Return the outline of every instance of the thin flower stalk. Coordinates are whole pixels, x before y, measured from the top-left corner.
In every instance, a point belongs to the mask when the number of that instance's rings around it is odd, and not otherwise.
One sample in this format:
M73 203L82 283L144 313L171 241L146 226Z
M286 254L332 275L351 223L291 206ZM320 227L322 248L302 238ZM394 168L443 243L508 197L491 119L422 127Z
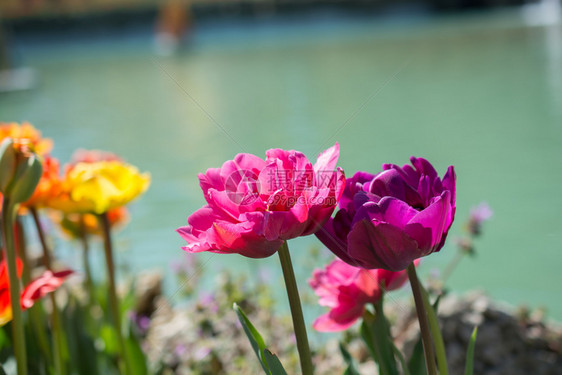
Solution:
M13 331L14 351L16 359L17 371L18 375L27 375L27 357L20 301L20 295L19 280L17 274L16 257L14 243L14 235L13 226L17 207L11 204L9 197L4 197L2 204L2 232L4 236L3 240L5 247L5 256L7 260L8 268L8 272L10 283L10 299L13 317L12 327Z
M121 319L118 296L117 298L115 275L115 269L113 257L113 250L112 246L110 225L107 213L102 213L99 217L102 227L104 241L104 245L109 287L109 304L113 319L114 328L116 332L118 339L120 355L119 359L121 372L130 375L132 374L131 366L128 359L125 342L123 335L121 324Z
M83 265L85 274L85 278L86 290L88 295L87 298L88 309L90 312L93 305L95 293L94 286L89 259L89 245L88 234L84 222L83 215L80 215L80 226L79 231L81 244L83 249L82 253L83 261Z
M32 326L40 348L43 354L48 360L53 360L49 346L44 324L44 311L41 302L37 301L29 311ZM27 245L25 239L25 229L22 222L22 217L18 215L16 221L16 246L18 254L23 263L22 278L23 285L29 285L31 281L31 274L30 269L31 269L27 252Z
M313 368L306 329L303 316L298 289L293 269L289 251L286 240L282 245L278 252L282 268L285 284L288 296L293 324L297 343L297 347L300 359L301 370L303 375L313 375Z
M66 342L62 328L55 292L53 291L49 296L52 307L52 321L53 341L54 361L56 373L63 375L66 373L64 354L65 342ZM52 271L52 262L50 252L37 210L34 206L29 209L33 219L43 251L43 261L47 270Z
M408 275L412 289L419 323L425 357L427 375L436 375L435 357L431 335L429 327L427 313L425 309L424 304L421 286L413 262L407 268Z

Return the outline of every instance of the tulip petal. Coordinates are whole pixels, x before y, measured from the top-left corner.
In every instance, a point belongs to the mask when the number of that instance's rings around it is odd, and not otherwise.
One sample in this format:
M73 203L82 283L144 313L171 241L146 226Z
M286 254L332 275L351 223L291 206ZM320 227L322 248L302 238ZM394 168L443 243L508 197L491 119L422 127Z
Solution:
M454 171L454 167L450 166L447 171L442 181L443 189L450 191L451 195L450 197L450 201L452 209L451 208L450 214L447 220L446 227L449 228L453 221L456 209L456 175Z
M389 169L378 174L371 182L369 186L369 192L377 196L382 197L387 196L394 197L403 201L414 207L418 206L423 207L423 201L420 193L416 189L418 184L412 185L407 184L402 175L396 169Z
M355 265L357 264L352 257L348 255L348 245L347 241L341 239L335 234L333 226L333 220L335 219L330 218L323 227L318 230L315 234L318 239L339 258L351 265Z
M328 313L317 318L313 325L314 329L323 332L336 332L345 330L349 328L363 315L364 307L362 304L352 304L348 305L341 305L333 309Z
M265 230L264 235L267 240L281 239L286 240L300 236L303 232L307 224L306 220L301 223L292 211L267 211L264 216L264 224Z
M449 190L451 193L451 200L453 205L454 205L456 198L456 175L453 166L449 166L449 167L442 181L442 185L444 190Z
M382 166L383 170L388 170L392 169L398 172L407 184L411 186L417 186L419 179L419 173L411 166L407 164L401 167L395 164L383 164Z
M395 272L384 269L371 270L371 272L377 272L377 279L381 281L379 286L384 287L384 291L390 291L398 289L405 283L408 278L407 272L403 271L399 272ZM415 264L420 263L416 259Z
M404 228L409 221L418 214L418 211L409 206L407 203L395 198L387 196L381 199L378 203L370 202L365 203L356 213L354 219L354 223L363 220L384 222L392 225L398 228Z
M203 191L204 197L207 197L209 189L213 188L213 189L221 191L225 189L224 183L221 177L221 172L220 168L209 168L205 174L198 174L199 182L200 186Z
M54 272L47 270L38 278L32 281L23 291L21 297L21 305L23 309L27 309L33 306L34 302L49 293L54 291L60 287L67 277L74 272L71 270L67 270L56 272Z
M451 208L449 191L445 191L431 203L431 205L414 216L406 226L405 231L409 236L415 239L424 251L425 255L436 250L441 241L443 235L445 231L445 225Z
M336 167L337 162L339 157L340 150L339 143L336 142L336 144L322 152L318 155L317 160L313 168L315 173L317 174L322 171L327 171L332 172Z
M265 167L266 163L264 160L252 154L246 153L241 153L236 155L234 159L234 163L238 166L238 169L245 170L250 170L256 172L258 172Z
M399 271L404 269L415 259L420 256L417 242L411 238L401 229L389 224L380 222L372 222L365 220L355 223L348 236L348 252L350 257L355 261L350 264L370 269L377 268L382 268L393 271Z
M438 178L438 173L429 161L423 158L417 158L413 156L410 159L410 160L412 164L420 175L425 175L429 176L430 181L432 181Z

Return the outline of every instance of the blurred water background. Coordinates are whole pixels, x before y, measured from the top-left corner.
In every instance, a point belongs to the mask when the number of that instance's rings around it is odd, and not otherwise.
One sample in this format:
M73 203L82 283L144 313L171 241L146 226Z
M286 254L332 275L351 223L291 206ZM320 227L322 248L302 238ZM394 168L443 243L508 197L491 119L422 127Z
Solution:
M263 156L268 148L298 149L314 159L319 152L339 141L341 148L340 164L350 177L358 169L377 172L383 162L406 164L410 155L422 156L434 163L441 175L453 163L458 175L457 219L445 249L422 262L421 274L444 268L456 250L452 239L459 234L470 207L486 200L495 214L485 226L485 235L477 241L477 257L463 260L449 284L457 292L478 288L507 303L547 308L548 316L561 320L562 214L562 31L560 23L545 25L526 21L519 8L500 11L436 16L421 12L376 17L327 13L278 17L208 21L197 25L177 54L164 58L154 54L152 24L146 23L109 32L101 30L14 35L12 46L17 61L37 71L38 85L34 90L0 94L1 121L30 121L56 142L53 155L66 162L76 148L111 150L153 175L150 190L131 207L132 221L117 237L119 263L133 273L156 268L167 274L166 288L172 299L177 288L169 264L184 261L183 242L173 230L185 224L188 215L205 203L196 176L210 167L217 167L241 151ZM211 291L217 269L226 268L281 287L277 256L258 261L235 256L199 254L206 277L198 282ZM311 248L316 248L327 261L330 252L320 247L313 236L289 241L302 291L314 265L311 261ZM79 253L61 240L56 252L80 269ZM310 321L324 309L316 308L308 312ZM101 251L93 259L101 273Z

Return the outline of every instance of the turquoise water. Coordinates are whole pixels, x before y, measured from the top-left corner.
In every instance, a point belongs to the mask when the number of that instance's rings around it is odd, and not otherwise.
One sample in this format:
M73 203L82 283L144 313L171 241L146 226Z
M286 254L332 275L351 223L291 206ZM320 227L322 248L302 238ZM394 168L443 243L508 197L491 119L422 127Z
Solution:
M516 12L458 17L383 20L330 18L201 25L192 36L191 44L176 57L164 58L153 56L149 30L124 34L21 42L16 51L25 64L36 69L40 78L37 90L0 95L1 120L30 121L55 141L54 155L66 161L77 147L112 150L144 170L151 171L153 181L149 192L131 207L133 220L118 237L119 259L134 271L158 268L170 274L169 263L183 259L182 242L173 230L184 224L187 216L204 203L196 174L217 166L241 151L263 155L266 149L275 147L297 149L314 158L318 152L338 141L341 147L340 164L350 176L358 169L378 171L382 162L406 163L410 155L423 156L433 162L442 174L450 164L455 165L458 177L458 215L450 236L459 235L470 207L486 200L495 214L485 226L485 234L477 243L478 257L464 260L449 282L456 291L483 288L495 297L515 305L526 302L533 307L546 306L550 317L562 319L560 292L562 257L562 185L562 33L560 26L526 27ZM238 256L200 255L205 270L212 271L225 267L254 275L263 265L272 283L279 282L276 257L256 262ZM310 236L290 242L302 288L311 268L309 248L317 242ZM456 250L451 240L440 253L430 256L422 266L422 273L445 266ZM79 267L78 258L61 243L58 252ZM167 288L172 295L175 285L170 277Z

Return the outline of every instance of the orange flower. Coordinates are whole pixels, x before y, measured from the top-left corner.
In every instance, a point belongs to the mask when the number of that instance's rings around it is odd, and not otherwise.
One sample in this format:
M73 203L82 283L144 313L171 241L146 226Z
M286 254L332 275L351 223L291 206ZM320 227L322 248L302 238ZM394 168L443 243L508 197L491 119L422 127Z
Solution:
M78 149L73 153L70 164L72 166L81 162L86 163L92 163L100 161L124 161L119 156L113 153L106 151L98 150L94 150Z
M21 125L17 123L4 123L0 122L0 142L9 137L14 139L14 141L23 140L27 140L31 146L32 151L41 156L45 155L51 151L53 144L51 139L41 137L41 132L36 129L28 122L23 122Z

